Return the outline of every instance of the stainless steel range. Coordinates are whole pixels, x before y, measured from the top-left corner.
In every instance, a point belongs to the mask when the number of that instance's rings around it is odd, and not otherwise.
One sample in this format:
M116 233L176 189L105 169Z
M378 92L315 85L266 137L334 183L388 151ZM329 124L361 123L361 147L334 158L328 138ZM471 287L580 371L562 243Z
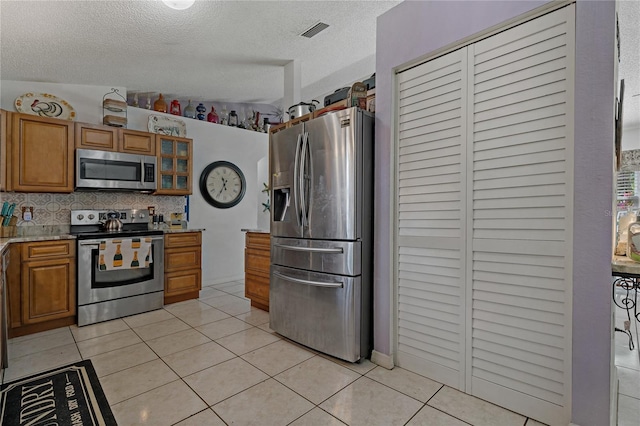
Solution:
M163 306L164 292L164 243L162 230L149 230L149 215L146 209L140 210L71 210L71 233L77 236L77 273L78 325L81 326L158 309ZM138 257L137 249L133 257L133 261L121 260L128 255L127 249L146 246L147 250ZM112 247L116 248L115 255L105 251ZM123 225L112 226L119 220ZM105 230L105 223L110 230Z

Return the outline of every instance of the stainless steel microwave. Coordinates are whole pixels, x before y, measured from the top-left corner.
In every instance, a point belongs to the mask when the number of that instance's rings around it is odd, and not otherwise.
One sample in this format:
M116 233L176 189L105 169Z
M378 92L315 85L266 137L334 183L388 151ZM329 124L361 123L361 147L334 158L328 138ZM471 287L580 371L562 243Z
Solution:
M84 149L76 149L76 190L119 190L149 192L153 192L157 189L156 172L156 157L143 155Z

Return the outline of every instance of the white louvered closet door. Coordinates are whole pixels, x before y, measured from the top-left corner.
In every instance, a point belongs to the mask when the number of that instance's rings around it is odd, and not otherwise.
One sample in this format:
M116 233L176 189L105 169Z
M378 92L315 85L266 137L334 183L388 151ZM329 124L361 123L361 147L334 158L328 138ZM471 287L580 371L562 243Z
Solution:
M468 146L471 172L467 175L472 208L468 210L472 238L467 266L472 290L466 298L471 329L468 338L467 366L471 375L471 393L550 423L568 423L570 368L572 213L573 108L572 104L573 68L574 7L570 6L530 21L469 46L470 104Z
M399 111L398 122L399 138L397 158L397 261L397 360L400 365L457 388L464 387L464 299L465 263L464 228L465 139L466 135L464 112L466 106L466 50L462 49L404 72L399 77Z
M573 95L574 6L571 5L504 31L398 74L396 203L397 365L552 425L569 423L571 340L572 257Z

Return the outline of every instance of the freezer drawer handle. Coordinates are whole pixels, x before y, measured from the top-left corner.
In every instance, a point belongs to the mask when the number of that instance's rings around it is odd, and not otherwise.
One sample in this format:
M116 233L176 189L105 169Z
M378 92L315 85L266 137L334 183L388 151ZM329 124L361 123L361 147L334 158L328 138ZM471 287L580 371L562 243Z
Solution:
M284 244L274 243L274 246L288 250L306 252L329 253L343 253L343 248L319 248L299 247L286 245Z
M342 288L343 286L342 282L337 282L329 283L313 281L289 277L278 272L273 272L274 275L279 277L285 280L290 281L296 283L314 286L323 287L338 288Z

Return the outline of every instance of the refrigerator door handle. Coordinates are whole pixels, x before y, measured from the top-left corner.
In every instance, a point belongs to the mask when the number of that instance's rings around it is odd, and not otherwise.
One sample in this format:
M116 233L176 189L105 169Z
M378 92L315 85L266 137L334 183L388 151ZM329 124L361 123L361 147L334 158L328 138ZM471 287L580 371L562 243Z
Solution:
M300 190L299 186L300 164L301 144L302 134L298 134L297 137L295 156L294 163L294 172L293 181L294 185L293 189L294 209L296 218L296 222L299 227L301 225L301 221L299 203L299 194Z
M341 288L343 287L343 283L339 282L335 282L329 283L314 281L290 277L285 275L278 272L273 272L273 275L277 276L282 279L295 283L307 285L320 287Z
M307 186L305 181L308 179L308 175L309 171L306 168L306 161L308 146L308 132L304 132L302 136L302 143L300 163L300 174L299 176L300 194L301 214L302 218L302 226L308 225L307 208L307 197L306 190Z
M343 248L319 248L301 247L286 245L287 244L274 243L274 247L277 247L288 250L305 252L326 253L333 253L340 254L344 253Z

